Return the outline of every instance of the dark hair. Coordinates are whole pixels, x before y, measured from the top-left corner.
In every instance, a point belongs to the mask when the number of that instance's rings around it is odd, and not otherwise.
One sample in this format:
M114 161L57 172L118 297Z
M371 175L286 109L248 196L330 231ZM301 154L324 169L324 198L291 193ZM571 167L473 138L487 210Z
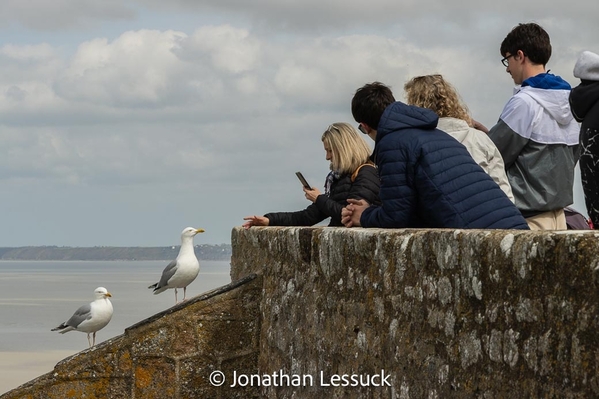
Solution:
M524 24L520 24L512 29L512 30L505 38L501 44L500 52L503 57L506 57L508 52L512 55L516 55L517 51L520 50L529 58L532 63L545 66L550 59L552 50L549 35L542 27L535 23L528 23Z
M396 101L389 87L379 82L374 82L365 85L357 90L352 100L351 107L353 116L356 122L367 124L372 129L378 129L378 125L385 108Z

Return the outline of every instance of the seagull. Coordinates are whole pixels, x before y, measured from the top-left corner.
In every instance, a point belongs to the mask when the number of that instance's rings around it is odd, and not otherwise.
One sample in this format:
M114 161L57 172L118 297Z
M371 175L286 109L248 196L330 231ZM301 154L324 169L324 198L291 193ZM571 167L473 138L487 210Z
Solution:
M113 313L113 306L108 298L113 296L103 287L99 287L94 290L95 300L89 304L81 306L73 315L69 320L50 330L57 331L62 334L74 330L87 333L89 348L95 345L96 332L105 327L111 320ZM89 338L93 332L93 342Z
M176 259L169 263L163 271L162 275L159 282L148 287L153 290L154 295L164 292L166 289L175 288L175 304L178 303L177 292L177 288L183 288L184 292L184 296L183 301L185 301L186 293L186 287L195 280L199 272L199 263L194 251L193 244L193 238L196 234L204 232L206 230L187 227L181 232L181 245L179 253Z

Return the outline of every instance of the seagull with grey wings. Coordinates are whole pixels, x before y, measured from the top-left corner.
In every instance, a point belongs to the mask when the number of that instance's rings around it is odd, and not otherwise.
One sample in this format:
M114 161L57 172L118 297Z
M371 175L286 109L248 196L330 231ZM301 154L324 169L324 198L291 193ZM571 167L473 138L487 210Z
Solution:
M174 288L175 292L175 303L178 303L177 292L177 288L183 288L184 292L183 302L186 297L186 289L189 284L195 280L199 272L199 262L195 254L193 244L193 239L196 234L205 232L204 230L191 227L186 227L181 234L181 245L179 253L176 259L169 263L163 271L162 275L159 282L148 287L153 290L154 295L161 293L170 288Z
M78 331L87 333L88 343L90 347L95 345L96 332L105 327L111 320L113 313L113 306L108 298L113 296L103 287L99 287L94 290L95 300L89 304L81 306L73 315L70 319L51 330L52 331L58 331L62 334L71 331ZM90 334L93 334L93 343L90 339Z

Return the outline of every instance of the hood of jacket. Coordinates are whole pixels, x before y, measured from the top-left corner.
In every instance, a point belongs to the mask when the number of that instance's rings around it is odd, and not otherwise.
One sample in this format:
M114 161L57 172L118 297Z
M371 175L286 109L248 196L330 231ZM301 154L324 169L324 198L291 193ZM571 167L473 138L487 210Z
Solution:
M466 121L459 119L451 117L444 117L439 119L437 128L450 134L455 138L461 143L463 144L467 137L471 134L470 127Z
M412 128L430 130L436 128L439 119L436 113L429 109L408 105L398 101L388 106L381 117L377 131L376 142L379 142L385 135L399 130Z
M569 99L572 113L576 120L580 122L585 118L588 112L593 106L599 102L599 82L594 81L582 80L580 85L572 89Z
M565 125L571 122L573 117L569 107L569 97L571 85L560 77L549 73L542 73L527 79L523 82L519 92L528 95L534 100L543 108L561 125Z

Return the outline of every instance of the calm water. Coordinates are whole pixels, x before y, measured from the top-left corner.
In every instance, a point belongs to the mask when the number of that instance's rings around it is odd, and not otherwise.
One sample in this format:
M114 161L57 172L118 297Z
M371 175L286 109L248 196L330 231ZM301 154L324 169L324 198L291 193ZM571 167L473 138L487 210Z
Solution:
M49 330L67 320L79 306L93 301L93 289L104 285L113 296L111 300L115 311L110 324L96 334L96 343L122 334L125 328L174 305L174 289L154 296L148 286L158 281L161 274L168 261L29 261L0 261L0 352L12 352L16 351L37 352L52 350L72 350L76 352L88 348L86 333L74 331L62 335ZM229 261L201 261L199 277L186 289L189 298L231 282ZM179 289L179 300L183 294Z

